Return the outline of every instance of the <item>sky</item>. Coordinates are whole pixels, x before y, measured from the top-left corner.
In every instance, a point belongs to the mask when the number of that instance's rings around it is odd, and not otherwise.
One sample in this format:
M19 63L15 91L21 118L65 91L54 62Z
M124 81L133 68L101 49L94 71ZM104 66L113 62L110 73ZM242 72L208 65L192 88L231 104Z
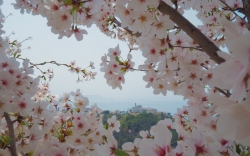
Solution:
M104 110L106 105L108 109L126 109L134 105L134 103L145 105L145 106L160 109L169 112L174 113L178 107L180 107L186 103L181 96L176 96L171 93L173 92L167 92L167 96L159 95L153 95L153 88L145 88L146 83L142 78L145 73L143 72L130 72L125 74L125 83L122 87L122 90L118 89L113 89L106 83L106 79L104 77L104 73L100 71L101 56L108 52L108 48L114 48L119 44L124 59L129 50L127 44L116 39L112 39L101 33L95 26L86 29L89 35L85 35L82 41L77 41L74 37L68 38L58 39L58 35L53 34L47 24L46 19L40 16L34 16L26 13L20 14L19 10L15 10L11 4L15 0L7 0L1 7L2 11L6 17L11 13L13 14L7 18L4 24L5 35L9 36L14 30L15 34L10 36L11 39L21 41L28 37L32 37L32 40L25 41L22 45L23 49L31 46L31 50L23 50L22 55L22 58L28 58L34 63L40 63L46 61L56 61L59 63L69 63L74 60L80 67L87 67L91 61L94 62L95 68L94 72L98 72L95 80L81 82L77 83L77 75L70 73L66 67L62 66L49 65L41 66L40 68L45 70L49 68L53 70L55 75L50 83L50 89L52 94L62 95L65 92L75 91L78 89L82 90L83 95L90 98L90 103L99 103ZM144 62L144 59L140 50L132 52L134 62L136 62L136 67ZM193 17L194 14L186 14L187 17ZM39 75L40 74L38 70L36 70L35 75ZM125 108L126 104L130 105ZM162 102L162 106L158 105Z

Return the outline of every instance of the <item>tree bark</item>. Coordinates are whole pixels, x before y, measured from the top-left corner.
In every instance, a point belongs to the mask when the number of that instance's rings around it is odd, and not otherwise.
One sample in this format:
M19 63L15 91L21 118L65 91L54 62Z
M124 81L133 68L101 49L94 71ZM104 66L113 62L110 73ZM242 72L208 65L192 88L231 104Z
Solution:
M244 13L247 18L247 26L246 26L249 31L250 31L250 0L242 0L243 3Z
M217 52L221 50L206 36L197 28L184 17L176 10L164 2L162 0L157 8L161 13L169 15L169 18L175 23L184 31L197 43L201 46L202 50L208 54L211 58L213 60L217 63L220 64L224 62L225 60L218 55Z
M10 144L10 150L11 156L17 156L16 149L16 143L15 136L14 132L13 123L10 118L9 114L6 112L4 112L4 116L8 127L9 132Z

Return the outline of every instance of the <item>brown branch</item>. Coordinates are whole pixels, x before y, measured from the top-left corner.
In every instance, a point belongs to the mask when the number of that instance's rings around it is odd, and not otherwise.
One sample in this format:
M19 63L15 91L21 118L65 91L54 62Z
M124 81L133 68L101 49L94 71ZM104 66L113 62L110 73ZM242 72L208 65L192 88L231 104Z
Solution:
M200 51L204 52L203 51L201 48L193 47L180 46L176 46L172 45L172 47L186 48L190 49L194 49Z
M250 0L242 0L243 3L244 13L246 15L247 19L247 25L246 26L249 31L250 31Z
M205 52L210 56L212 60L219 64L223 63L225 60L218 55L217 52L221 50L209 39L197 28L185 18L177 11L173 8L164 2L162 0L157 8L161 13L169 15L170 19L175 23L192 38L195 42L199 44L203 50Z
M229 98L231 94L229 91L225 92L225 91L217 87L214 88L224 95Z
M49 64L54 64L58 66L62 66L71 67L70 65L66 64L58 63L55 61L44 61L46 62L38 63L34 63L30 62L28 63L32 65L28 67L31 68L33 68L35 66ZM24 60L24 61L28 59L20 58L16 58L19 59Z
M47 63L51 64L54 64L58 66L59 66L63 65L61 66L71 67L67 64L64 64L58 63L55 61L46 61L42 63L37 63L37 64L29 62L32 66L29 67L32 68L35 66L49 64Z
M147 72L149 70L137 69L133 68L129 68L130 70L139 71L143 71Z
M136 37L140 37L141 35L141 33L137 32L134 34L128 27L124 27L126 28L122 28L124 29L130 34L136 36ZM114 17L113 24L114 22L117 26L121 27L121 23L115 18Z
M164 14L165 14L169 15L171 20L179 26L178 28L180 28L186 32L195 42L199 44L202 49L194 47L188 47L176 46L170 45L170 47L191 48L201 51L205 51L215 62L219 64L224 62L225 60L219 56L218 57L217 51L220 51L220 49L208 38L198 29L191 23L185 18L176 10L171 7L165 3L166 2L161 1L157 9ZM227 97L230 97L230 92L227 92L227 93L223 90L217 87L214 88ZM141 33L132 34L134 33L126 27L127 28L124 28L129 34L134 35L137 37L141 36ZM121 24L115 17L113 21L117 26L121 27ZM146 70L140 70L132 68L128 68L132 70L143 71L148 71Z
M12 122L8 113L4 112L4 116L8 127L10 140L10 150L11 156L17 156L16 149L16 143L14 131L13 124L13 122Z
M235 19L237 15L240 19L241 18L242 21L246 24L247 24L245 20L236 13L235 10L226 3L225 0L220 0L220 2L226 6L235 16Z
M79 0L72 0L74 1L71 3L76 4L78 3L79 4L88 3L86 2L91 2L92 0L81 1Z
M144 69L146 70L142 69L138 69L132 68L128 68L128 69L136 71L141 71L148 72L148 70ZM154 69L155 72L159 72L159 70L156 70Z

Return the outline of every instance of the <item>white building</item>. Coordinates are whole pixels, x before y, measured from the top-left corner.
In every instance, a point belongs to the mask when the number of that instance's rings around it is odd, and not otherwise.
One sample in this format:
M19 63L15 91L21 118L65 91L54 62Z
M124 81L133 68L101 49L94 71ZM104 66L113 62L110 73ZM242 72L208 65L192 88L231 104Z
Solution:
M141 105L137 105L134 107L132 107L132 112L139 113L139 112L142 107Z
M135 103L135 106L131 108L128 108L127 111L129 114L131 112L136 113L140 113L144 112L151 113L157 113L157 109L151 108L147 107L149 108L144 108L140 105L136 105Z
M148 107L149 108L141 108L140 110L140 114L141 112L154 113L152 114L157 113L157 109L152 108Z

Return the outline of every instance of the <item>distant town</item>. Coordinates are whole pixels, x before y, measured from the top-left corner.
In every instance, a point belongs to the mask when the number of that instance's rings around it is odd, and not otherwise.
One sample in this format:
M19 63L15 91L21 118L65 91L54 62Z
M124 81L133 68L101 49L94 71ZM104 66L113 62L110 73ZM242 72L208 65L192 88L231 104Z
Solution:
M144 113L153 113L151 114L163 113L170 117L172 116L171 113L162 112L158 112L157 109L149 107L142 107L142 105L137 105L135 102L135 106L131 108L128 108L127 111L122 111L118 110L114 111L104 110L103 113L106 114L110 114L108 113L115 114L122 114L120 115L126 114L137 113L135 114Z

